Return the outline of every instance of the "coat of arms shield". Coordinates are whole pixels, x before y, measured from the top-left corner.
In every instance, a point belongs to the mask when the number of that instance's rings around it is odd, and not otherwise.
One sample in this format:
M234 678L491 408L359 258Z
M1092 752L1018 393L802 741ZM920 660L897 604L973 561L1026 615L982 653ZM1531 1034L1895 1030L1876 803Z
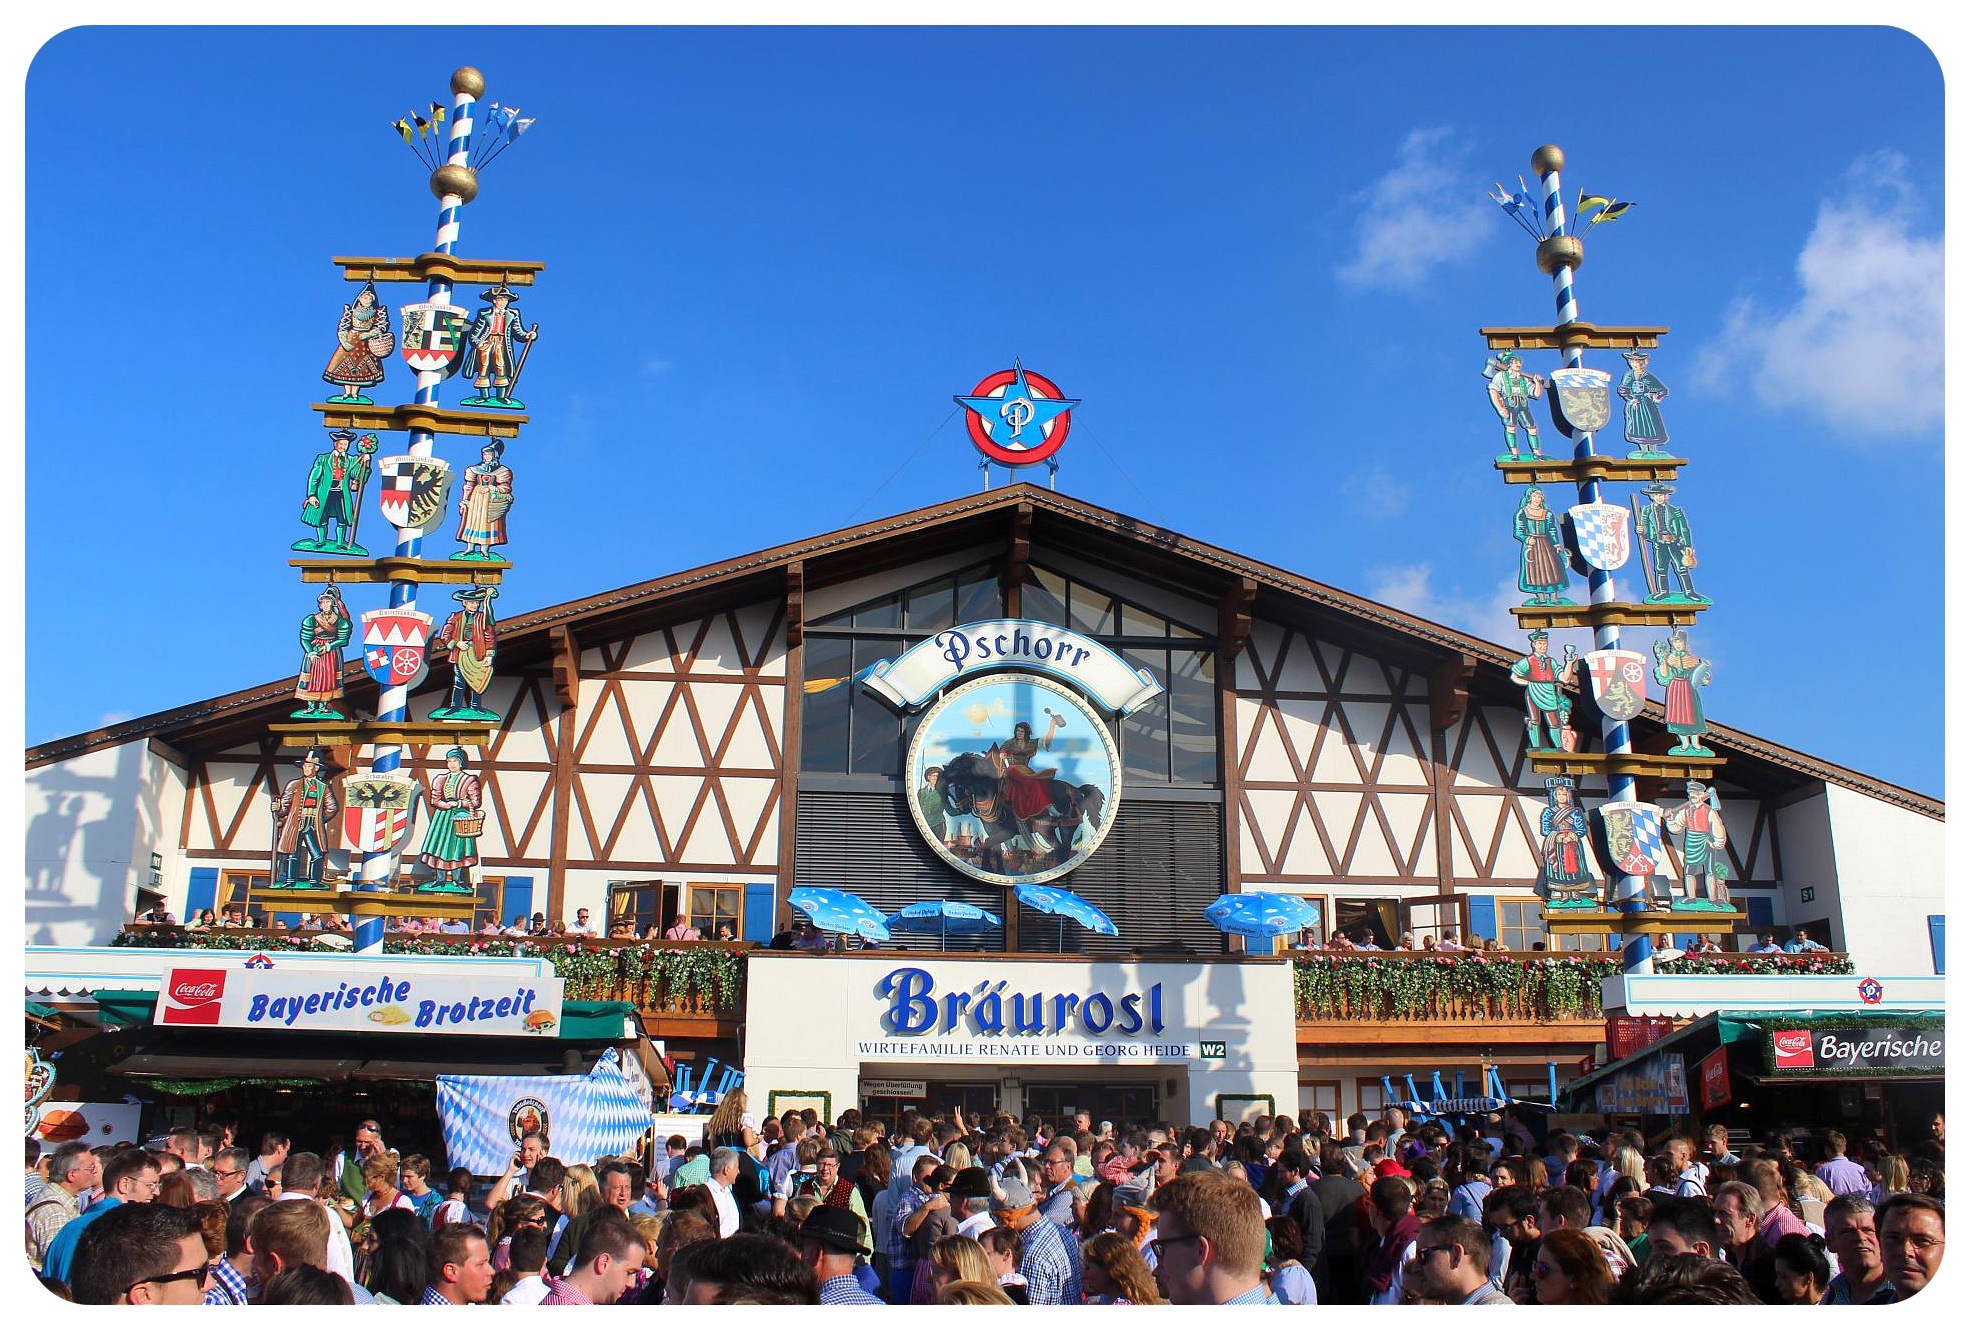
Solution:
M467 320L463 311L453 306L427 302L401 306L399 353L407 364L418 373L437 372L447 375L455 373L462 363L461 354Z
M380 479L379 503L386 520L399 529L427 533L441 523L447 510L453 476L449 464L440 458L400 455L377 459L376 473Z
M1631 513L1623 506L1605 503L1578 504L1567 510L1568 544L1578 560L1593 569L1612 572L1625 565L1632 551Z
M1646 878L1658 871L1662 846L1661 812L1655 805L1629 801L1603 803L1594 813L1597 826L1596 853L1611 876L1637 876Z
M1615 649L1601 649L1586 653L1582 658L1587 670L1592 694L1596 704L1603 714L1615 720L1627 721L1640 714L1646 701L1646 689L1649 672L1647 658L1639 652Z
M361 616L363 659L365 670L385 688L416 686L428 673L427 644L433 620L431 616L413 609L392 607L364 612Z
M344 780L343 834L351 849L365 853L378 853L392 848L402 841L410 829L418 787L415 781L402 776L371 776Z
M1558 423L1580 433L1592 433L1607 425L1612 415L1611 375L1607 371L1570 367L1554 371L1550 378L1553 388L1552 409Z

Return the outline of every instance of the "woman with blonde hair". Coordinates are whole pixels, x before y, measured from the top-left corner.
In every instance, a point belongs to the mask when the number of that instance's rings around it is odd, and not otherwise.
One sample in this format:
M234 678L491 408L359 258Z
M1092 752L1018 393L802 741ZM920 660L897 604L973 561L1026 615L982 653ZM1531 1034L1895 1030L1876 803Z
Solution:
M721 1144L738 1145L748 1116L743 1088L733 1088L722 1097L704 1127L704 1144L708 1147Z
M995 1284L975 1281L957 1281L944 1286L935 1300L941 1305L964 1306L1015 1306L1014 1300Z
M1084 1293L1093 1305L1162 1305L1165 1301L1160 1295L1154 1276L1135 1244L1117 1232L1097 1234L1082 1245L1082 1284Z
M1644 1157L1631 1146L1623 1145L1616 1148L1611 1161L1613 1170L1616 1175L1630 1177L1645 1190L1650 1185L1646 1175Z
M953 1283L976 1282L996 1286L996 1275L984 1248L975 1238L957 1235L937 1239L930 1246L927 1257L930 1266L929 1287L930 1300L935 1301L942 1290Z
M571 1223L584 1217L600 1204L600 1189L592 1168L584 1163L567 1166L562 1186L562 1210Z
M965 1143L958 1141L947 1146L942 1156L945 1163L955 1171L961 1171L974 1165L974 1159L971 1151Z

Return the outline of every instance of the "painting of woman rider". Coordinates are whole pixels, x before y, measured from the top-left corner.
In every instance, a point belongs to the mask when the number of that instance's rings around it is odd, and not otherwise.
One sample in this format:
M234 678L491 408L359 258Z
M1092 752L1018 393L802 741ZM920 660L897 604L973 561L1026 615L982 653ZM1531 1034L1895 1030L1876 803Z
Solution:
M909 758L912 795L906 801L922 835L944 862L970 876L1003 885L1047 881L1067 874L1094 852L1109 830L1120 790L1120 760L1107 720L1068 686L1040 676L1008 674L978 678L954 688L929 707L913 738Z

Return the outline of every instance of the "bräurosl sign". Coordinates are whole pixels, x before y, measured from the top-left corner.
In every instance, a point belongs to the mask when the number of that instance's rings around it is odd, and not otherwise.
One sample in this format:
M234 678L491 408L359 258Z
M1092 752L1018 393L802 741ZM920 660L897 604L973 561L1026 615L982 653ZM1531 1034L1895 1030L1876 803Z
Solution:
M166 972L156 1023L171 1026L201 1025L240 1029L480 1035L555 1035L561 1021L564 981L557 977L438 975L402 971L381 963L373 967L230 969L175 967Z

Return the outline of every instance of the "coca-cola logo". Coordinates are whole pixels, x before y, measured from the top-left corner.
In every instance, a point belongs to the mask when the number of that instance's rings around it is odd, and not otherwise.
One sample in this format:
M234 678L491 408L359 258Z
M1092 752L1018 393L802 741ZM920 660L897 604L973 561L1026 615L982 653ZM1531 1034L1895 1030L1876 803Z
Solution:
M1806 1030L1781 1030L1773 1033L1775 1066L1780 1069L1810 1069L1814 1066L1813 1045L1811 1032Z
M169 973L164 987L167 999L161 1014L160 1024L214 1025L218 1023L227 972L221 969L174 969Z

